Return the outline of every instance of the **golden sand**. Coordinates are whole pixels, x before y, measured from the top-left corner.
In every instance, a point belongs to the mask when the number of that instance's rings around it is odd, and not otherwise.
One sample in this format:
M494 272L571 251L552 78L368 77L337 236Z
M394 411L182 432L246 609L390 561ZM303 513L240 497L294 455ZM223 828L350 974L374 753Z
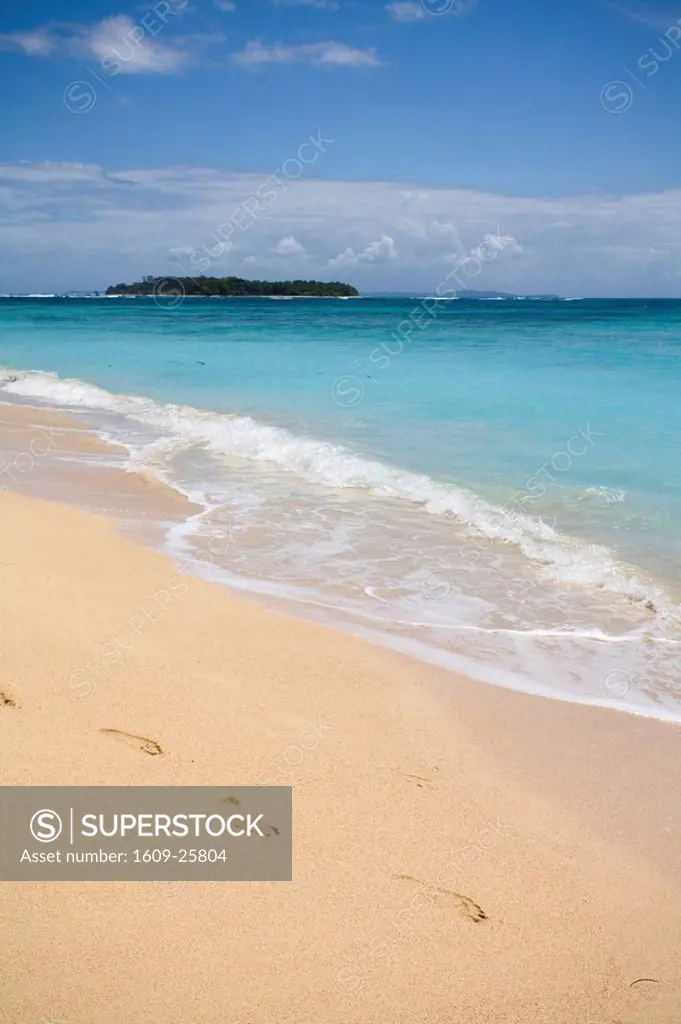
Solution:
M139 1024L144 1021L180 1024L406 1024L679 1024L681 989L678 818L672 818L679 729L623 714L525 697L466 681L347 636L249 604L214 586L183 575L165 558L118 536L114 522L66 506L12 494L0 499L0 631L3 671L0 686L0 777L2 784L153 785L291 784L294 804L294 881L290 883L0 883L3 928L0 980L0 1024ZM612 763L618 751L628 764Z

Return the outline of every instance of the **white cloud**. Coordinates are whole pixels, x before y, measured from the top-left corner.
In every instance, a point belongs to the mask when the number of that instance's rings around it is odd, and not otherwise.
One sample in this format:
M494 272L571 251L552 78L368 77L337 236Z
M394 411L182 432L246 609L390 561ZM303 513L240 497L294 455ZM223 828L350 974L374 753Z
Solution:
M232 0L213 0L214 6L219 10L225 12L232 12L236 10L236 3Z
M387 5L386 8L392 17L397 21L410 22L423 19L427 16L426 10L420 0L398 0Z
M297 256L302 256L306 254L306 248L298 242L293 235L281 238L273 251L278 255L286 257Z
M154 273L180 273L174 259L190 274L201 274L205 253L210 254L205 273L237 273L245 258L263 277L281 274L281 258L276 249L305 248L306 277L340 277L362 289L433 291L449 270L480 249L492 253L499 238L499 256L483 261L478 275L474 259L465 266L477 276L466 279L469 287L526 293L555 292L567 295L681 295L681 191L622 196L593 195L558 197L512 196L454 188L432 188L388 182L325 181L308 177L288 181L259 215L246 215L244 202L257 196L269 174L234 174L210 168L175 167L118 171L85 164L0 164L0 278L6 291L53 291L104 286ZM313 172L324 173L322 155Z
M0 34L0 50L16 50L30 56L50 56L55 50L57 46L57 41L54 35L48 28L44 27L29 31Z
M81 37L82 45L87 54L99 60L103 67L111 73L122 73L133 74L146 73L167 74L176 72L189 63L190 57L189 53L178 48L171 47L148 35L138 38L142 28L129 17L125 15L118 15L104 20L82 31Z
M0 50L14 49L31 57L67 56L81 60L97 60L105 74L174 74L194 61L196 51L204 45L224 41L224 36L199 34L170 38L163 42L158 36L168 22L153 10L137 21L126 15L115 15L92 24L65 27L45 26L29 31L0 35Z
M186 245L171 247L168 251L168 255L171 260L181 260L191 255L193 251L193 247Z
M523 254L524 248L514 237L507 235L500 235L498 231L486 234L481 241L480 248L491 248L499 251L503 251L508 255Z
M350 246L336 256L329 260L329 265L336 267L352 267L362 264L376 264L396 259L397 253L393 239L389 236L384 235L380 240L370 242L360 253L356 253Z
M12 181L28 185L43 183L47 185L59 186L63 184L80 182L92 185L103 184L108 180L107 174L98 165L64 162L54 162L48 161L36 163L21 161L14 164L0 165L0 181Z
M233 54L232 59L241 66L252 69L271 63L285 64L304 63L322 67L373 67L383 64L373 47L363 49L351 47L344 43L331 41L311 44L291 45L276 43L268 46L257 40L251 40L243 50Z

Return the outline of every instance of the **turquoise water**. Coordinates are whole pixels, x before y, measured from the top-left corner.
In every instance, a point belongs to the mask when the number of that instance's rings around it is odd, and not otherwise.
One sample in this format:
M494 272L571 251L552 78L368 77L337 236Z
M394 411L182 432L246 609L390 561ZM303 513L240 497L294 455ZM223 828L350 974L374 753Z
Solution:
M681 302L657 300L489 301L376 300L189 300L166 310L151 300L0 300L0 392L5 398L79 409L95 427L127 446L126 468L162 479L200 503L204 512L166 534L166 549L180 559L204 551L205 572L224 582L275 597L309 614L504 685L657 714L681 714L679 651L681 612Z

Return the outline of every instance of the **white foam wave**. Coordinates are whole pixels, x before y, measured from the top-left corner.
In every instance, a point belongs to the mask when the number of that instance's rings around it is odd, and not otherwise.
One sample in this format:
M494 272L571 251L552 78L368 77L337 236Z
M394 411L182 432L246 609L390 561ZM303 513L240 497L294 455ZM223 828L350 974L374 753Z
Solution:
M627 492L620 489L613 489L603 485L596 487L587 487L583 495L578 496L580 501L589 498L594 499L603 504L617 504L624 503L627 499Z
M452 517L464 524L479 543L496 542L516 545L530 560L543 566L545 574L556 580L601 589L646 603L655 610L677 617L679 612L658 586L640 581L630 569L618 563L607 548L566 537L540 519L512 512L489 503L470 490L360 456L344 446L297 436L285 429L264 424L248 416L218 413L180 405L158 403L149 398L116 394L78 379L63 379L50 372L0 370L0 390L49 404L111 412L151 426L163 435L161 442L134 456L131 452L130 470L154 472L167 483L171 483L163 469L164 455L184 444L202 446L211 452L234 458L269 464L330 489L359 489L379 498L400 499L422 507L429 514ZM195 493L192 499L201 501L202 496Z

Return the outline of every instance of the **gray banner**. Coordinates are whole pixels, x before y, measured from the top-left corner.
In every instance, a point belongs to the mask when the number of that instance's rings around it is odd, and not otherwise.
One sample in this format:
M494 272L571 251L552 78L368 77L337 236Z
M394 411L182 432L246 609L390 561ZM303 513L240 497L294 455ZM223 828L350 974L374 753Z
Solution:
M13 881L283 881L292 880L292 787L0 787L0 880Z

